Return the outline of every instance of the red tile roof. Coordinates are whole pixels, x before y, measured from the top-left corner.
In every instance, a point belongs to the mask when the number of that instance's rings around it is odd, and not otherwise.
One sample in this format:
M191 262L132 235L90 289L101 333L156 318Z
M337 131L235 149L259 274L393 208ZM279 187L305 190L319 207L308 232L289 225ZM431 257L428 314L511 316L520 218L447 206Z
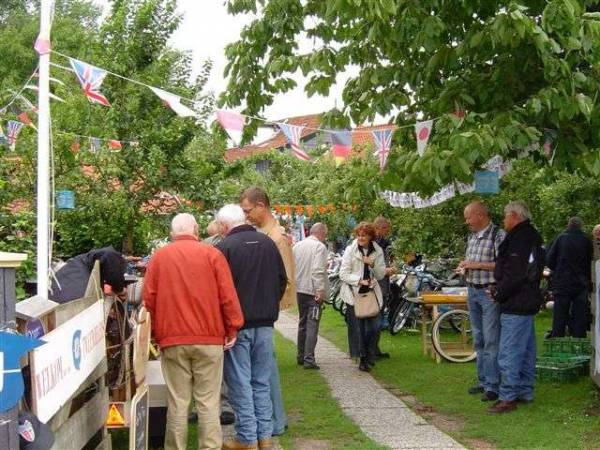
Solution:
M253 144L242 147L237 147L229 148L225 153L225 159L230 162L235 160L244 159L256 154L266 153L274 149L278 149L284 147L288 142L286 136L274 125L277 130L275 134L270 138L257 144ZM314 114L294 117L278 120L274 122L284 122L293 125L298 125L306 127L302 132L301 137L301 141L316 133L315 128L319 128L321 114Z
M279 149L286 146L288 142L286 137L279 129L271 138L257 144L253 144L242 147L237 147L229 148L225 153L225 159L229 162L250 157L257 154L266 153L274 149ZM301 125L307 127L303 131L301 137L301 141L317 133L316 128L320 128L320 120L321 114L315 114L313 115L300 116L274 121L277 122L283 122L295 125ZM375 145L371 131L393 127L393 125L387 124L381 124L372 126L361 126L352 130L353 145L358 146Z

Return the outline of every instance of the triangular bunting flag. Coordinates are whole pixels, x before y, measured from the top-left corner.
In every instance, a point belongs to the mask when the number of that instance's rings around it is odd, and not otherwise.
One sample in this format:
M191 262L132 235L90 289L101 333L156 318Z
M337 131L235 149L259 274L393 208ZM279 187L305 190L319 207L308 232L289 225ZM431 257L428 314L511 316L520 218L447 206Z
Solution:
M18 117L19 121L26 125L31 126L33 125L32 121L26 112L22 111L17 105L13 104L10 107L11 111Z
M99 138L91 137L90 140L90 153L97 153L100 149L102 144L102 140Z
M376 146L376 150L374 153L378 159L381 171L385 168L390 151L393 131L393 129L386 129L382 130L376 130L372 131Z
M130 141L129 144L130 146L135 148L139 147L139 141Z
M428 121L418 122L415 125L415 130L417 142L417 148L419 156L423 156L430 136L431 135L433 120L426 120Z
M75 137L75 140L71 143L70 148L73 153L76 154L80 151L81 146L80 145L79 137Z
M7 139L2 128L2 127L0 123L0 145L6 145L7 143Z
M336 165L340 165L343 162L349 157L352 147L352 136L350 131L344 131L331 131L332 147L332 151Z
M122 145L121 141L117 140L109 140L109 145L110 149L117 151L122 149Z
M245 118L242 115L232 111L221 110L217 110L216 113L218 121L228 134L232 141L233 141L234 145L239 146L241 142L245 122Z
M283 123L278 123L278 125L287 138L291 145L292 151L297 158L306 161L310 161L310 156L301 148L300 143L301 133L305 126L300 126L287 124Z
M180 117L189 117L196 116L196 112L181 103L181 97L170 93L155 87L149 88L169 107Z
M8 131L8 145L13 152L15 149L17 139L23 125L23 123L16 121L10 120L7 127Z
M85 94L90 102L100 104L106 106L110 106L108 99L99 91L107 72L101 69L78 60L69 58L72 67L80 83Z

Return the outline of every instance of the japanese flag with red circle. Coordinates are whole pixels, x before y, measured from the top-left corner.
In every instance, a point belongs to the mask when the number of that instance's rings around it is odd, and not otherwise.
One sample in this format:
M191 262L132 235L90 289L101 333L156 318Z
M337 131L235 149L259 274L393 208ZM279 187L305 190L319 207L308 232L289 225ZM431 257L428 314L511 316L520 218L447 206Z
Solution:
M415 125L415 130L417 142L417 148L419 156L423 156L430 136L432 131L433 120L426 120L428 121L418 122Z

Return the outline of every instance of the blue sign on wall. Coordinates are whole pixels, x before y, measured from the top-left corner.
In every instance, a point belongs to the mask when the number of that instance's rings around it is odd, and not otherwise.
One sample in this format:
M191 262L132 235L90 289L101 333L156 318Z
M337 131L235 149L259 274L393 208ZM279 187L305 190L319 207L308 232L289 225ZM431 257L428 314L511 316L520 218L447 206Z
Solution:
M75 209L75 197L73 191L63 190L65 191L57 191L56 196L56 204L58 209Z
M475 192L485 194L499 194L499 179L498 172L492 171L475 171Z
M5 332L0 332L0 412L7 411L16 405L24 392L23 378L21 374L20 361L20 357L31 350L45 343L44 341L13 333Z

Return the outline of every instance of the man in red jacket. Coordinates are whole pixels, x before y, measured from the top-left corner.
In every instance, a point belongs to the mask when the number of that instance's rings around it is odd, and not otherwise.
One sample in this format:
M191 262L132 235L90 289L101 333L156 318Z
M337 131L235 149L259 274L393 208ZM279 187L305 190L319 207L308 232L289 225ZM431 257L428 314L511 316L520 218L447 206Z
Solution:
M190 403L193 396L198 416L198 449L222 449L222 436L219 421L219 400L223 369L223 352L234 345L238 331L244 322L239 301L228 264L222 253L214 247L198 241L198 225L191 214L178 214L173 220L171 226L172 243L158 250L153 256L147 268L143 291L144 304L151 314L153 335L161 348L161 365L168 392L168 406L165 450L184 450L187 446L187 421Z

